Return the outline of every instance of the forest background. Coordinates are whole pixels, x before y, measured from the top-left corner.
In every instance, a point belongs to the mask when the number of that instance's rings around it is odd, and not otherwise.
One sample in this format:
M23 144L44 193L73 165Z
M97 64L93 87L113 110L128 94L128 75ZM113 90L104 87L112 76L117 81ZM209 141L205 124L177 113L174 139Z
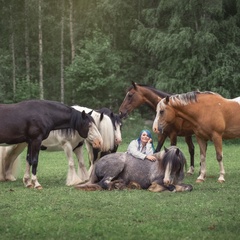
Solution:
M194 90L210 90L229 98L240 96L240 0L97 0L0 0L0 103L9 103L18 102L25 99L46 99L60 101L69 105L75 104L96 109L103 107L109 107L116 113L132 81L153 86L160 90L172 93L181 93Z

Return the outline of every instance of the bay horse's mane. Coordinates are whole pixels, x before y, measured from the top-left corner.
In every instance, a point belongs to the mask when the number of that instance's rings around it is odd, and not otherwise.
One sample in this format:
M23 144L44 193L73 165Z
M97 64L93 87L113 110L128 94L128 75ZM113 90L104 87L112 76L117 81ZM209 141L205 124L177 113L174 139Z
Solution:
M202 92L198 91L191 91L193 92L189 92L181 94L176 94L169 97L169 99L172 101L168 103L172 105L188 105L188 104L197 102L197 95L202 94L214 94L218 95L219 94L210 91L206 91Z
M144 84L139 84L138 82L137 86L138 86L149 89L150 90L162 98L167 97L165 96L170 96L173 94L165 92L164 92L157 89L152 86L151 86ZM134 87L133 85L131 86L126 90L128 91L132 90Z

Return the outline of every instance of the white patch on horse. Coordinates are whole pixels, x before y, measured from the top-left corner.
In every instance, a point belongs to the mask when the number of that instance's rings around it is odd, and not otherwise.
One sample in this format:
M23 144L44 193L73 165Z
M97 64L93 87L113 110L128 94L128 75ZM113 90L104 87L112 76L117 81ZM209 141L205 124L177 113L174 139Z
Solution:
M240 97L237 97L233 99L231 99L229 100L234 101L237 102L240 106Z

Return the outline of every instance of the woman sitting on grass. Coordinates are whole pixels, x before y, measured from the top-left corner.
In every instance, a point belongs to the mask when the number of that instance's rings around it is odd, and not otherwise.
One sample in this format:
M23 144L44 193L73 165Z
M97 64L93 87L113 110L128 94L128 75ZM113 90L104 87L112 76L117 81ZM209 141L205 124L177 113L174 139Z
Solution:
M154 146L152 140L152 136L150 131L145 129L140 132L140 136L136 139L131 141L128 147L127 152L127 153L132 155L133 156L142 160L146 160L145 159L152 161L156 161L156 157L154 155L153 157L154 150Z

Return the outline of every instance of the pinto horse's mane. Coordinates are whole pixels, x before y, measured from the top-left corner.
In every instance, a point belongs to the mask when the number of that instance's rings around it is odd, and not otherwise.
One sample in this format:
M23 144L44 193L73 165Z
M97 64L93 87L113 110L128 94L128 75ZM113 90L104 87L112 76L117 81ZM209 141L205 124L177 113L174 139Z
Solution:
M139 84L138 82L137 86L145 88L153 92L157 95L161 97L162 98L167 97L165 96L170 96L173 94L165 92L164 92L157 89L152 86L151 86L144 84ZM130 86L127 91L129 91L133 89L134 87L135 86Z
M209 91L199 92L201 91L191 91L193 92L189 92L181 94L176 94L169 97L171 98L168 98L172 101L168 103L172 105L174 106L179 105L188 105L188 104L197 102L197 95L202 94L216 94L216 93Z

